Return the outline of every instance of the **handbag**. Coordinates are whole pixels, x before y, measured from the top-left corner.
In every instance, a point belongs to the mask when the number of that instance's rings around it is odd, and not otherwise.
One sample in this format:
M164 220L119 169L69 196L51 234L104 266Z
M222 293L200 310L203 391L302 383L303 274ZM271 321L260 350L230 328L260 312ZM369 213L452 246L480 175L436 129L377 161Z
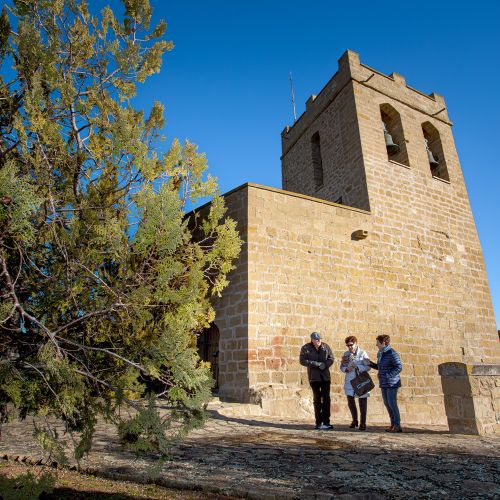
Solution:
M350 382L354 391L357 396L362 396L364 395L375 387L375 385L368 372L360 372L356 367L355 372L356 376Z

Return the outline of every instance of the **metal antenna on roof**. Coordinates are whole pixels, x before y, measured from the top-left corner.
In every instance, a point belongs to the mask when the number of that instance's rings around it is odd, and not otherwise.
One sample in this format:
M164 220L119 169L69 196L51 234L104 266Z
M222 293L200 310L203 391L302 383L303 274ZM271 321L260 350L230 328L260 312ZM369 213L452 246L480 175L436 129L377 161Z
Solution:
M292 78L292 74L290 71L289 75L291 92L291 97L293 108L294 124L296 121L296 111L294 95L293 84Z

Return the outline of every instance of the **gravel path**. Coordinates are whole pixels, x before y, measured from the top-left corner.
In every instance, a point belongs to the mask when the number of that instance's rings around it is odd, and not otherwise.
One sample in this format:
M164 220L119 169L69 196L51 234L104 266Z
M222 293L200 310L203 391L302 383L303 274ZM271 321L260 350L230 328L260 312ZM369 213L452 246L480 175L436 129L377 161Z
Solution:
M384 426L370 426L367 433L352 431L345 425L337 425L333 431L317 431L308 423L259 417L238 416L237 406L232 405L230 413L221 402L209 405L210 418L204 428L193 432L176 448L155 482L164 486L207 491L249 498L344 498L348 499L449 498L500 498L500 437L484 437L450 434L443 428L406 428L403 434L384 433ZM152 461L137 458L121 448L116 435L109 426L99 423L93 451L82 463L84 470L107 477L146 482ZM0 457L34 462L42 458L39 447L33 439L31 423L16 421L4 426L0 443Z

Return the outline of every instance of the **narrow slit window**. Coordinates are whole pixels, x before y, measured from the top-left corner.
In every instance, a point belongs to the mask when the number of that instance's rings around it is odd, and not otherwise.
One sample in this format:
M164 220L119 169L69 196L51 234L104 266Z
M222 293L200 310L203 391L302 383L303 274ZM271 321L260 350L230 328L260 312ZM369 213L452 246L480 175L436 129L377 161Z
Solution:
M319 132L316 132L311 139L311 149L312 155L313 173L314 185L316 190L320 189L323 185L323 169L320 138Z

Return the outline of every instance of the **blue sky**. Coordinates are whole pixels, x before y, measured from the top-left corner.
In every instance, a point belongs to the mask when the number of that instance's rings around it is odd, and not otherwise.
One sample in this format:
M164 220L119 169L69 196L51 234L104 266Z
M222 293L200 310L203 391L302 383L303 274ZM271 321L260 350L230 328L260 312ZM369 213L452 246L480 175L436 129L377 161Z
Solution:
M500 215L500 100L498 91L500 79L500 3L491 0L462 5L455 1L430 1L384 3L361 0L349 3L344 1L255 0L251 2L186 0L180 1L150 0L154 10L154 20L164 19L168 22L167 37L175 43L174 51L166 54L161 73L152 77L141 87L133 105L148 111L155 99L163 102L166 110L165 149L175 136L182 140L188 138L207 154L211 173L218 178L222 194L248 181L281 188L280 134L285 125L293 123L288 72L293 72L297 116L304 112L306 98L320 90L337 70L337 60L347 48L358 52L363 63L387 74L397 72L406 78L407 84L425 93L437 92L445 97L450 118L454 123L453 132L484 254L497 321L500 325L500 234L498 222ZM91 7L97 10L110 3L121 14L118 1L89 0Z
M218 178L223 193L248 181L281 188L280 134L285 125L293 122L289 83L289 70L293 73L297 113L303 113L306 98L320 90L337 70L337 60L347 48L359 53L362 62L387 74L394 71L405 76L407 84L425 93L435 92L445 97L450 117L454 123L453 131L485 259L497 319L500 323L500 264L499 257L500 175L499 146L500 99L498 93L500 77L500 38L498 34L500 3L490 1L461 6L459 2L394 2L280 1L168 1L151 0L156 20L162 18L168 22L167 37L176 44L174 50L166 55L161 73L153 77L141 88L134 106L148 109L155 98L165 103L167 124L165 132L168 144L173 137L188 138L207 154L211 173Z

